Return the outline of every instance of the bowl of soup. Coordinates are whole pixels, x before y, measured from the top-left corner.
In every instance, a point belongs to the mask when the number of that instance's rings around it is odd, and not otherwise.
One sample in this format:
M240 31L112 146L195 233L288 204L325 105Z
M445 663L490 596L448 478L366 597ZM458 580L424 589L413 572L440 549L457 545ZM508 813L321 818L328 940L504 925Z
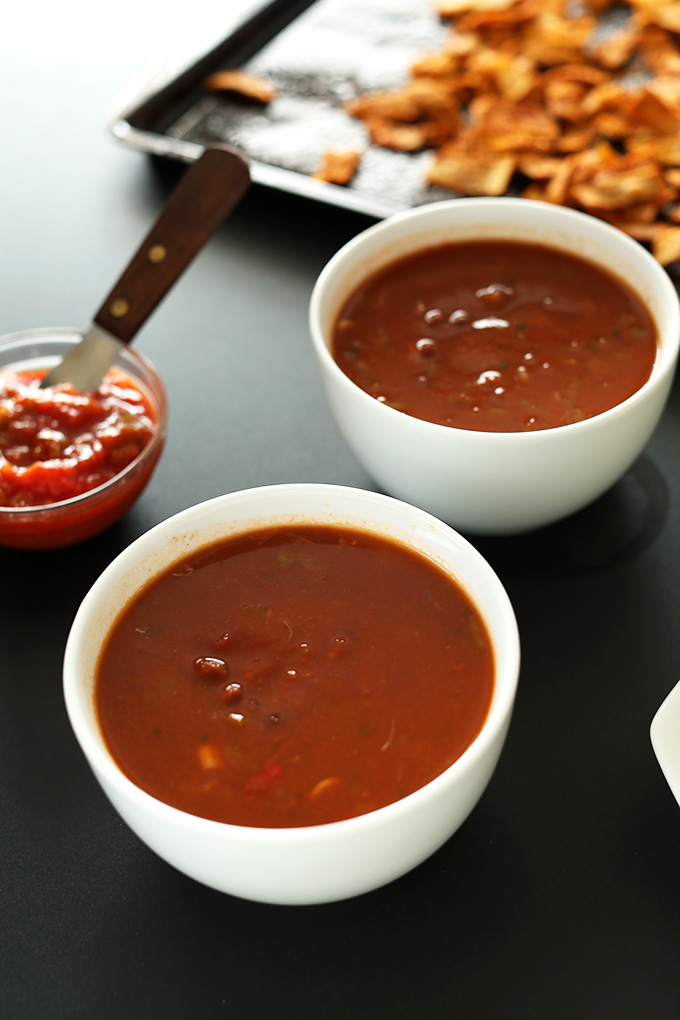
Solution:
M489 564L465 539L429 514L383 494L325 485L291 483L223 495L177 514L136 540L110 564L84 599L69 634L64 661L64 697L73 732L105 794L140 839L172 866L216 890L263 902L296 904L328 902L365 893L403 875L437 850L467 818L488 784L498 760L510 722L519 673L519 636L509 598Z
M319 276L310 301L310 327L321 378L337 427L360 462L384 491L423 508L468 534L511 534L547 525L589 504L616 482L643 450L663 412L676 367L680 334L680 311L677 293L667 273L641 245L601 220L567 208L522 199L482 198L445 201L401 213L365 230L336 253Z
M167 405L164 385L151 361L132 349L125 346L97 390L79 392L69 384L41 388L42 379L83 337L79 331L66 328L47 328L19 332L0 338L0 545L28 549L42 549L66 546L88 539L112 525L133 505L147 485L162 452L166 433Z

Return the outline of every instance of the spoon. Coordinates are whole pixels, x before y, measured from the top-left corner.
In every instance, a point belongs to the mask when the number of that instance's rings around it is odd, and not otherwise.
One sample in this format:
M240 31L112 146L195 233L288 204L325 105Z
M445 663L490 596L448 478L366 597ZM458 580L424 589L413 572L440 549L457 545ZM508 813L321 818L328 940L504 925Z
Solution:
M676 799L680 804L680 683L678 683L666 698L657 711L652 721L650 729L650 736L653 748L664 775Z
M216 145L205 149L202 155L185 171L150 231L105 300L84 337L41 382L42 388L68 382L80 390L96 389L115 360L123 344L129 344L165 295L219 225L234 208L249 186L250 176L246 161L236 150Z

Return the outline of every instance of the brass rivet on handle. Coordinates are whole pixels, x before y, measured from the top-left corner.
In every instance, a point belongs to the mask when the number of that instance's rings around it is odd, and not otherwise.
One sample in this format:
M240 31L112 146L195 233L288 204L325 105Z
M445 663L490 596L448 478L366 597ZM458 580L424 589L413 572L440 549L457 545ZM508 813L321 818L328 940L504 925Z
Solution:
M147 255L150 262L154 263L158 263L164 260L167 255L167 250L165 246L161 244L154 244L148 251Z
M109 308L110 313L116 318L120 318L127 314L130 307L129 302L123 298L118 298L112 302Z

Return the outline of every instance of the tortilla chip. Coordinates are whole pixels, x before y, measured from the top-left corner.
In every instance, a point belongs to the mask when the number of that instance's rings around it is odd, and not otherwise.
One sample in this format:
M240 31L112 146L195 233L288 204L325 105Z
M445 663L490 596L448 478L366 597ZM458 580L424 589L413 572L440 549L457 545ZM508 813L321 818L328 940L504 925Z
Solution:
M560 133L560 129L556 120L538 103L529 101L514 104L499 100L489 111L479 128L488 149L493 152L510 152L525 149L531 149L543 152L550 152Z
M436 123L398 123L385 117L374 116L366 118L365 123L373 143L381 147L397 151L408 152L415 152L442 143L448 137L446 132L439 129Z
M526 176L535 179L549 179L553 177L558 173L564 162L560 157L550 156L530 152L528 153L523 153L519 155L517 169Z
M345 104L345 109L351 116L364 120L374 117L388 118L402 122L413 122L417 120L419 115L419 106L415 99L404 89L400 91L371 93L355 98Z
M597 133L602 136L608 139L619 140L627 139L633 134L635 129L630 120L628 115L624 114L620 114L613 110L602 110L592 119L592 123Z
M575 81L591 86L600 85L610 81L610 74L601 68L596 67L586 63L575 63L573 64L561 64L548 68L543 75L543 79L546 83L558 80Z
M502 8L474 9L463 15L458 23L463 31L486 31L496 29L501 29L530 22L536 15L541 6L538 0L516 0L513 4Z
M638 49L651 73L663 75L680 73L680 52L673 35L666 30L653 25L649 25L638 30Z
M583 0L582 6L586 9L594 13L601 14L608 10L618 2L618 0Z
M231 92L263 105L269 104L277 95L277 89L269 82L239 69L230 69L217 72L207 77L202 83L204 89L211 92Z
M354 151L327 151L323 156L319 168L312 174L312 178L339 185L346 185L356 173L361 160L361 153Z
M436 7L437 13L444 18L451 18L470 11L498 11L507 9L515 4L517 0L438 0Z
M486 49L470 56L467 66L470 71L486 77L488 83L487 90L496 92L507 101L519 102L527 98L537 84L537 77L534 63L521 55L517 56Z
M574 177L575 181L587 180L597 171L608 168L612 169L618 165L621 159L619 152L606 140L601 140L590 147L572 155L570 161L574 168Z
M649 87L645 87L632 99L627 112L632 121L658 134L672 134L680 129L680 112L674 112L660 96L651 91Z
M666 185L657 163L649 161L634 167L597 170L589 180L574 184L570 192L586 210L614 210L623 209L637 203L650 201L660 208L673 197L672 190Z
M345 108L365 123L374 144L409 152L434 147L435 155L426 175L428 184L469 195L504 195L516 171L530 181L523 196L579 208L614 223L634 237L655 245L667 260L680 222L680 202L675 206L680 187L680 0L630 0L631 16L623 29L598 36L596 16L614 6L613 0L581 0L577 12L569 0L438 0L438 11L452 27L440 50L425 53L413 63L410 79L402 89L359 97ZM654 75L638 84L626 76L629 68Z
M680 226L665 224L659 224L652 240L652 252L659 262L664 266L680 259Z
M581 152L589 147L593 142L597 135L597 128L592 124L587 124L582 127L576 127L572 130L568 130L563 133L557 141L555 147L556 152L565 154Z
M436 78L415 77L400 91L375 93L359 97L347 103L344 108L351 115L364 121L374 144L390 149L411 152L425 148L444 144L456 134L459 124L459 103L451 91Z
M442 50L423 54L411 67L412 74L416 76L435 77L450 77L458 71L461 65L461 58L454 53Z
M587 90L587 86L579 82L563 80L553 80L546 83L543 93L545 103L549 112L553 117L576 123L585 119L582 107L582 102Z
M481 44L479 37L474 32L463 32L457 29L452 29L444 44L443 48L444 52L460 58L466 57L477 50Z
M629 205L619 217L631 226L636 225L648 225L654 223L658 217L658 208L655 202L643 202L636 205Z
M568 201L573 192L572 185L574 176L578 167L577 161L573 158L565 158L562 162L560 168L551 178L547 184L545 194L548 201L557 204L569 204Z
M620 70L628 65L636 52L639 42L639 31L634 28L628 28L605 39L591 48L591 55L602 67L614 70Z
M476 153L452 152L439 154L426 173L427 181L430 185L442 187L468 195L499 196L506 192L517 161L511 156L499 156L491 160L488 155Z
M521 197L535 201L543 201L548 202L549 200L546 195L546 186L539 183L534 182L521 192Z
M526 56L544 65L579 63L582 59L582 51L596 27L596 19L590 16L572 19L563 17L553 12L544 11L528 25L524 33L523 50Z
M609 80L593 87L583 100L583 113L587 116L592 116L607 108L622 112L631 100L631 93L627 92L623 87L613 80Z
M639 0L631 0L631 4L635 9L636 21L639 25L652 24L668 30L674 33L680 33L680 2L676 2L650 3Z
M650 244L658 233L659 223L641 223L626 217L625 214L619 214L599 212L595 215L621 230L634 239L642 243Z
M671 166L680 165L680 136L674 134L657 136L649 134L642 134L630 139L626 146L628 152L641 159L654 159L664 166Z

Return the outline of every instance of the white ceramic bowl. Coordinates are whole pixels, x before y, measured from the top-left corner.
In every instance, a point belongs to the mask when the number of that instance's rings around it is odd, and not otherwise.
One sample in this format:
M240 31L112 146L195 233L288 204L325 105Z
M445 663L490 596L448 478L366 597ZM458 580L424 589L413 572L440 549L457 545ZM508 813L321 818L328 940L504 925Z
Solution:
M439 521L417 509L383 495L326 485L301 484L265 487L222 496L182 512L149 531L121 553L99 578L79 608L67 643L64 665L64 691L67 711L76 736L101 786L125 821L148 846L181 871L213 888L265 903L300 904L338 900L374 889L407 872L439 848L464 821L487 785L500 754L511 717L519 670L519 639L513 611L503 587L489 565L469 543ZM308 522L356 526L399 540L435 560L464 586L485 619L493 644L496 666L495 687L488 716L480 733L460 758L432 782L402 800L362 816L325 825L285 829L245 827L211 821L182 812L150 796L126 778L108 752L97 721L93 698L96 662L103 642L119 611L150 577L192 550L223 537L266 524Z
M655 714L650 727L650 739L659 764L675 798L680 805L680 683L678 683L668 695Z
M465 532L476 534L511 534L545 525L576 511L598 497L625 473L647 442L663 411L673 378L680 339L680 311L678 296L666 272L644 248L616 229L584 213L548 204L509 197L448 200L409 211L372 226L345 245L322 270L311 297L310 326L322 380L337 426L353 452L380 487L392 495L418 505ZM632 397L598 416L570 425L529 433L494 433L457 429L420 420L378 402L352 382L337 365L329 351L331 328L345 300L364 278L388 263L420 248L473 239L500 239L543 244L589 259L618 276L638 293L652 313L659 333L659 350L650 379Z

